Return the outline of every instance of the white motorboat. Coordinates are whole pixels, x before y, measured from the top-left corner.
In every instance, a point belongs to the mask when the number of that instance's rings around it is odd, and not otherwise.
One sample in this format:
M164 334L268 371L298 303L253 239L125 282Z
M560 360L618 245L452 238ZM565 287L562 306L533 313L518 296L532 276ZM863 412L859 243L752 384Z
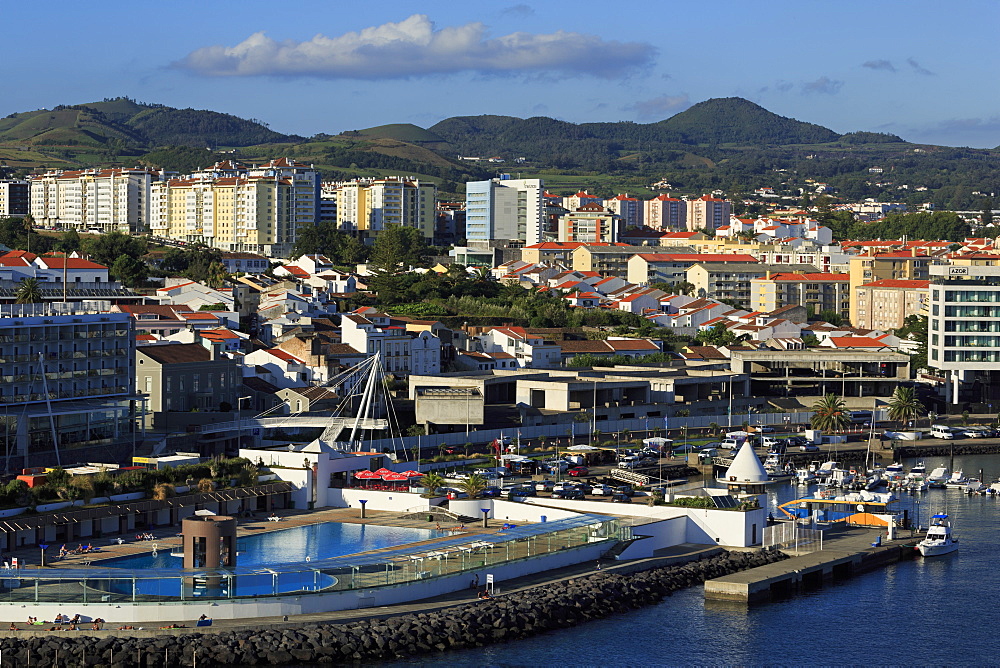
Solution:
M926 475L926 467L923 460L918 460L914 466L912 467L906 477L913 478L924 478Z
M934 488L944 488L949 478L948 467L936 467L927 478L928 486Z
M932 518L932 523L928 530L925 538L916 545L922 557L937 556L949 553L958 549L958 539L954 537L948 514L935 514Z
M965 492L970 495L986 494L988 489L989 488L976 478L970 478L968 481L964 489Z
M949 488L964 489L967 485L969 481L964 475L962 470L955 470L952 474L950 478L946 481L945 486Z
M813 483L817 480L816 475L808 468L801 468L796 470L796 483L799 485L809 485Z

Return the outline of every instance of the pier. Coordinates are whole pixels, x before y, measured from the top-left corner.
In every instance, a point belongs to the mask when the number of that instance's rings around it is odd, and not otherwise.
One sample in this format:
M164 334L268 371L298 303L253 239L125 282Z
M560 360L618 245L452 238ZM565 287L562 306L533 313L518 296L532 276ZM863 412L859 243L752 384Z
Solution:
M790 559L710 580L705 583L705 600L738 602L752 605L790 596L800 591L820 588L826 583L846 579L858 574L914 557L917 552L912 548L917 538L906 531L903 536L891 541L886 540L884 530L857 528L832 529L824 538L822 550L798 554L793 550L780 550L790 555ZM879 546L874 546L880 535L882 540Z

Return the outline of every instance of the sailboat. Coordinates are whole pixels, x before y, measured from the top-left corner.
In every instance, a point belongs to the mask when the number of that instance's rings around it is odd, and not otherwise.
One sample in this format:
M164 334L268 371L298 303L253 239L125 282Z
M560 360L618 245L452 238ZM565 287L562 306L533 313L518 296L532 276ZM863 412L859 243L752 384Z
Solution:
M917 544L916 548L923 557L938 556L958 550L958 539L954 537L948 513L934 514L931 525L928 529L926 537Z

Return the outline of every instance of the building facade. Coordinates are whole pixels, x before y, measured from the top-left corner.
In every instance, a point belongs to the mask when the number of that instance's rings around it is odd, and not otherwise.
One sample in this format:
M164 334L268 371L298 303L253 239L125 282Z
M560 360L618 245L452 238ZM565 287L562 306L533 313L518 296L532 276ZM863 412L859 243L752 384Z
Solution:
M0 179L0 217L22 217L30 213L30 189L29 182L25 180Z
M250 167L226 161L189 176L153 183L150 189L150 231L157 236L190 243L201 243L227 251L257 253L275 256L286 256L295 244L299 227L314 226L319 220L319 173L311 167L282 157L261 166Z
M714 230L725 225L729 224L731 213L731 205L729 201L705 195L704 196L686 201L686 226L689 231L702 229L709 230Z
M687 203L683 200L671 197L665 193L644 203L644 225L654 230L687 230Z
M47 172L30 178L30 212L37 225L81 232L108 233L114 231L130 234L140 234L148 231L150 219L150 191L152 183L159 178L159 174L147 169L123 169L114 168Z
M764 276L751 280L751 301L749 305L752 310L768 312L787 306L804 306L809 313L817 315L825 311L832 311L845 318L849 317L849 275L845 273L799 272L770 272Z
M22 467L86 461L97 453L104 456L132 440L135 405L134 368L134 327L126 314L104 312L73 304L0 305L0 406L2 410L4 450Z
M855 289L856 311L851 313L850 321L855 327L883 331L893 330L903 326L906 318L911 315L928 315L929 280L886 279L864 284Z
M624 221L618 214L612 212L597 204L587 204L559 217L558 228L558 242L602 243L617 243L619 234L623 231Z
M518 240L530 245L542 242L545 223L545 208L543 199L544 185L540 179L510 179L508 174L499 178L466 183L466 237L468 241Z
M419 230L426 239L433 239L436 220L436 185L411 177L396 176L379 179L364 179L325 185L325 189L336 197L335 218L339 230L373 236L383 230L395 226L411 227Z

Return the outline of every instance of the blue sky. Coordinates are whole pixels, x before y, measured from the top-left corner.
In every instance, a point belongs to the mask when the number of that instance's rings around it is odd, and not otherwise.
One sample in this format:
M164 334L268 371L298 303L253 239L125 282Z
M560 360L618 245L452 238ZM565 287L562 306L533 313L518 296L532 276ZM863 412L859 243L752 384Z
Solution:
M121 95L177 107L206 108L264 120L275 130L306 135L338 132L392 122L407 122L427 127L446 117L492 113L524 117L546 115L573 122L630 120L644 122L658 121L710 97L742 96L780 114L847 132L857 130L892 132L914 142L977 147L1000 146L1000 89L994 84L1000 57L995 32L1000 20L1000 2L855 1L679 2L674 0L603 2L433 0L417 3L389 0L365 3L305 0L290 2L178 0L168 3L96 4L53 0L45 3L3 3L6 64L1 75L0 115Z

